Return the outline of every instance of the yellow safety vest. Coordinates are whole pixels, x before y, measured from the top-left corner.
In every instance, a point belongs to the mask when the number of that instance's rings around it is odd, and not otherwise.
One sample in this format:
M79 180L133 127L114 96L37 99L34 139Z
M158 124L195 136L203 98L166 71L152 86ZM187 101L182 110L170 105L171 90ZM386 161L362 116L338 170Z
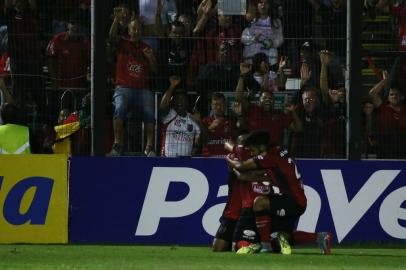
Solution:
M0 125L0 154L30 154L29 131L28 127L12 124Z

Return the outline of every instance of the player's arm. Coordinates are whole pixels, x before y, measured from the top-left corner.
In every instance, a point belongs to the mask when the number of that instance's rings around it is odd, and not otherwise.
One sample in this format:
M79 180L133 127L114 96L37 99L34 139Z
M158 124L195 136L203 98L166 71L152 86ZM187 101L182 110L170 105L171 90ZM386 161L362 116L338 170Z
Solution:
M239 181L248 182L259 182L270 181L270 179L266 174L266 170L261 170L263 169L257 170L253 170L249 171L241 172L236 169L233 169L233 171Z
M226 160L229 165L234 169L238 170L239 171L253 170L258 168L257 162L253 159L251 158L247 160L242 162L230 159L229 157L226 157Z
M236 144L232 141L228 141L224 144L224 148L227 152L231 152L229 153L233 152L234 148Z

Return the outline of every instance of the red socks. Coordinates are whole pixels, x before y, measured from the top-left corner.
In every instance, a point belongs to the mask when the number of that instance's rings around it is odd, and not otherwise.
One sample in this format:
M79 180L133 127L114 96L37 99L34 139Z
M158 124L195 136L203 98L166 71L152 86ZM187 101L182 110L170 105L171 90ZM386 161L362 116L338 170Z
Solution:
M256 223L260 238L261 242L270 242L271 222L271 218L268 212L266 211L260 211L258 212L254 212L255 216Z
M316 233L312 233L301 231L294 231L293 234L293 242L296 244L304 244L312 242L316 242L318 234Z

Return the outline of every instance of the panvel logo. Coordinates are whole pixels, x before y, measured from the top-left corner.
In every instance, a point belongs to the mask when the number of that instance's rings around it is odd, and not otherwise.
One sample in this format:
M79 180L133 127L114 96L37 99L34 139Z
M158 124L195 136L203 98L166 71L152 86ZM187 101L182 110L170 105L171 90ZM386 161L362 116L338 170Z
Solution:
M21 225L25 224L38 225L43 225L45 224L52 192L54 181L53 179L42 177L29 177L17 182L8 192L2 188L3 184L3 180L6 181L4 177L0 175L0 193L3 193L1 197L5 198L2 211L5 221L12 225Z
M204 174L198 170L190 168L154 167L152 172L144 203L136 231L134 236L151 236L157 232L161 218L179 218L194 214L204 205L208 197L209 183ZM380 170L373 173L353 198L349 201L341 170L321 170L322 177L338 241L341 242L350 232L399 174L401 170ZM406 227L402 227L398 220L406 220L406 209L402 208L402 204L406 201L406 185L393 191L384 198L379 210L379 222L383 230L393 238L406 239ZM300 217L297 229L309 232L315 231L319 218L322 204L319 193L313 188L309 186L304 186L308 202L307 211ZM206 211L202 219L202 224L207 233L213 236L219 224L218 220L226 204L222 203L213 206ZM169 186L171 182L183 182L189 186L189 193L181 201L166 201ZM227 196L228 185L221 185L218 190L217 197Z

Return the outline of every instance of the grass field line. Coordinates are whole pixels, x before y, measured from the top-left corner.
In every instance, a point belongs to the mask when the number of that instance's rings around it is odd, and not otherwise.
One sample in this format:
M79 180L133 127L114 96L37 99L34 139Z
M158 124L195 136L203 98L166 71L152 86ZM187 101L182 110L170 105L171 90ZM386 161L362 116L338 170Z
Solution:
M265 269L275 270L280 269L286 270L295 269L341 269L406 269L406 248L334 248L331 256L323 256L317 248L293 248L293 255L265 254L239 255L230 252L220 253L213 253L208 247L158 246L141 246L83 245L0 245L0 269L31 269L50 269L55 270L70 269L145 269L149 270L160 269L217 270L237 270L242 269L246 270Z

